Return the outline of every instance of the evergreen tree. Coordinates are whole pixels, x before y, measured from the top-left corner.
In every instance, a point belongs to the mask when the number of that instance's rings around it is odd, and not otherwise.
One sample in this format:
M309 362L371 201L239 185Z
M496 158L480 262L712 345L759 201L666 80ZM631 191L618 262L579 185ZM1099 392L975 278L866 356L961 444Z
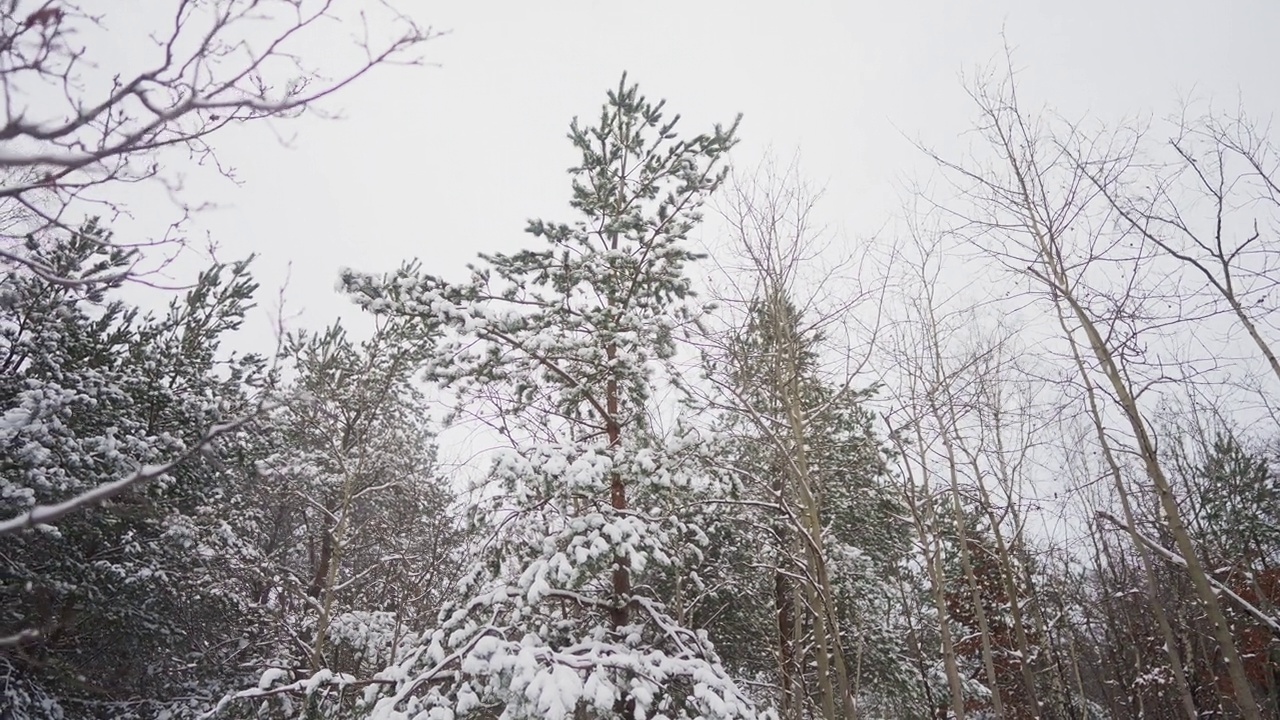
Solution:
M247 589L271 611L276 641L272 675L305 679L321 669L344 676L364 676L395 662L410 629L430 620L458 579L462 532L450 513L453 496L437 473L428 401L415 379L430 343L417 333L418 324L380 318L370 339L356 343L338 323L319 333L299 332L288 336L282 354L294 376L285 395L290 400L273 415L272 453L260 462L263 481L251 497L245 534L254 551L245 561ZM303 707L316 717L340 715L359 695L337 692L311 698ZM284 696L272 712L288 714L295 707Z
M1198 458L1177 457L1187 451L1176 452L1174 462L1180 470L1181 480L1187 487L1187 501L1190 526L1197 543L1213 563L1252 569L1275 568L1280 561L1280 475L1274 472L1266 454L1249 450L1231 433L1221 432L1211 439L1205 439Z
M582 159L571 171L575 224L531 221L528 231L545 243L542 248L481 256L469 282L454 285L421 272L413 263L388 278L346 273L343 284L367 309L419 319L441 333L430 374L457 394L470 413L484 415L512 446L498 455L489 478L500 491L477 504L472 521L489 534L483 564L465 583L466 599L441 613L442 626L423 635L422 647L410 659L380 675L394 685L390 692L370 691L375 716L444 718L478 713L513 718L615 717L619 718L756 717L759 713L724 671L706 635L681 626L646 580L661 566L679 574L690 544L706 543L697 507L684 498L711 499L725 492L725 480L705 470L706 442L686 424L660 434L649 419L661 406L655 388L682 386L675 363L683 330L702 313L684 270L697 256L687 248L687 236L700 219L699 208L723 178L722 159L733 143L733 127L681 140L660 102L650 102L623 79L592 128L572 122L569 137Z
M770 528L766 538L737 537L730 545L771 548L774 571L768 578L757 562L737 565L746 576L727 587L754 584L753 604L738 599L735 605L753 607L756 627L771 627L774 638L760 649L761 633L734 633L749 640L734 656L749 662L776 655L771 681L785 696L798 694L820 708L821 664L810 659L826 645L832 667L844 656L858 661L847 661L853 706L868 712L908 712L918 707L914 692L920 683L904 643L905 632L893 582L902 573L908 550L902 503L888 483L887 449L874 433L871 414L864 407L876 390L834 384L820 376L820 334L807 329L805 319L784 292L774 290L752 301L743 327L731 330L724 355L711 365L712 372L722 371L738 406L726 418L735 449L734 466L743 474L756 502L740 528ZM829 574L835 616L824 620L815 616L823 612L820 573ZM740 609L721 615L716 625L744 620ZM838 639L823 627L838 627ZM803 454L803 469L795 460Z
M41 525L0 538L0 637L28 631L28 640L0 648L0 700L11 718L151 717L192 713L239 677L232 662L255 650L254 638L245 630L255 617L252 605L228 590L220 558L239 552L221 505L241 492L255 453L251 436L232 435L152 482L140 484L98 505L81 508L52 526ZM200 276L192 289L159 317L141 316L137 309L110 297L113 284L52 282L23 268L10 269L0 282L0 517L7 518L131 475L140 465L159 464L184 455L216 425L257 411L256 387L267 380L267 363L255 356L226 359L219 349L220 338L240 325L256 287L243 263L215 266ZM109 242L109 233L92 221L74 236L28 240L27 252L61 278L117 277L133 258Z

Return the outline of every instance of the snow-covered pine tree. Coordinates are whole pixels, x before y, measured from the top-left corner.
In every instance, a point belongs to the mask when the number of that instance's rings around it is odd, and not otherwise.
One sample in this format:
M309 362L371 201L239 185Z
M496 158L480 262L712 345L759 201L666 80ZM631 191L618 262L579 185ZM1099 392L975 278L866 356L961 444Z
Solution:
M252 458L262 452L254 433L226 433L198 457L98 504L88 504L51 525L42 524L0 537L0 716L6 720L195 717L209 700L244 681L237 664L255 658L258 638L249 630L258 617L251 601L229 588L226 558L238 553L240 540L226 522L226 508L252 479ZM258 413L258 388L268 380L268 364L259 356L229 357L219 344L240 326L257 287L244 261L210 268L163 315L145 315L112 294L120 282L53 283L21 266L0 274L0 520L16 517L36 506L54 504L134 473L140 465L168 462L185 454L216 425ZM92 220L69 237L52 233L27 240L27 254L60 278L119 277L135 258L110 242L110 233Z
M687 248L687 236L700 220L700 207L724 178L723 159L733 143L736 125L680 140L661 103L648 101L624 76L592 128L572 122L569 136L582 159L572 170L572 207L582 215L573 225L532 221L527 231L545 243L541 248L482 256L467 283L451 284L408 265L387 278L344 272L342 283L362 305L377 312L417 317L437 330L439 343L430 374L458 395L470 413L485 415L511 445L496 458L490 478L501 491L476 504L473 520L491 533L483 564L465 584L466 599L441 614L441 627L427 633L416 655L380 676L368 692L374 718L449 718L468 715L508 718L752 718L764 716L725 673L706 635L680 626L646 582L646 574L663 565L666 573L688 556L674 549L704 536L686 502L662 502L663 497L713 497L725 491L720 478L701 470L704 441L696 432L655 433L649 421L659 391L682 386L675 359L684 328L702 313L684 270L698 256Z
M264 479L248 500L252 507L246 535L254 545L245 582L272 612L276 624L262 633L276 633L276 653L267 667L280 678L306 678L323 669L340 677L367 675L397 661L400 643L434 618L461 571L462 528L449 510L455 499L436 470L436 448L427 398L416 378L430 341L420 336L420 322L382 317L367 340L355 341L337 322L320 333L298 332L288 335L282 352L287 371L294 375L284 395L287 401L273 415L274 451L259 463ZM329 685L300 704L286 693L264 710L274 717L346 717L360 693ZM222 705L244 711L254 708L231 695Z

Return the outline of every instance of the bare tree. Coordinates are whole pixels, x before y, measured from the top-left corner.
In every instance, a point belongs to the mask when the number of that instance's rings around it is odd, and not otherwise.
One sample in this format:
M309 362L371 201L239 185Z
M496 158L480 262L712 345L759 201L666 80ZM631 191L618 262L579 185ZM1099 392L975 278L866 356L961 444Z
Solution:
M899 452L898 463L935 605L953 715L962 720L970 709L966 697L966 668L961 668L961 641L952 630L959 620L951 602L951 581L962 579L979 626L980 664L996 717L1005 717L991 638L966 540L961 498L960 460L956 447L956 408L974 363L981 357L970 355L948 363L957 332L972 322L972 307L954 308L940 277L942 250L937 234L923 230L915 218L910 226L910 246L914 257L901 250L897 265L907 273L900 287L903 314L895 319L893 337L884 350L896 372L897 395L886 419ZM960 574L945 564L947 538L959 536ZM941 515L948 510L953 524L947 524Z
M951 511L952 524L945 532L954 534L961 575L968 593L967 602L977 626L980 656L994 715L998 718L1007 717L995 642L973 556L976 545L968 535L966 512L969 485L977 479L966 476L962 456L961 408L969 407L974 368L983 362L990 348L964 352L953 346L958 328L963 327L966 311L949 311L941 306L936 295L939 288L931 283L922 283L917 289L919 299L911 305L908 317L914 330L909 353L899 353L899 370L909 377L910 392L902 394L901 423L909 427L915 443L903 447L902 463L914 464L921 478L933 478L946 488L945 503Z
M1099 392L1090 376L1068 320L1069 315L1055 299L1055 307L1060 327L1067 342L1082 385L1087 415L1095 431L1101 456L1126 520L1124 527L1130 531L1130 540L1141 561L1151 612L1160 631L1169 665L1182 707L1188 718L1196 718L1199 714L1170 622L1160 595L1159 583L1147 545L1142 542L1136 530L1135 515L1129 487L1125 481L1122 464L1110 439L1099 399Z
M952 175L961 194L978 204L974 211L957 213L968 235L988 257L1031 281L1042 297L1061 304L1072 329L1085 335L1082 344L1097 362L1086 371L1107 388L1128 429L1132 450L1153 490L1163 520L1185 562L1186 574L1213 628L1213 634L1231 680L1234 703L1245 718L1261 717L1233 637L1217 596L1187 532L1139 396L1153 384L1170 379L1188 367L1153 363L1151 377L1140 377L1143 352L1141 342L1161 323L1150 308L1158 298L1173 304L1182 299L1175 295L1156 298L1157 270L1150 262L1151 252L1129 234L1113 235L1099 231L1106 223L1088 214L1095 196L1079 158L1110 155L1116 151L1103 140L1072 154L1047 138L1041 124L1021 111L1011 79L1002 85L986 82L971 91L981 117L979 129L997 158L996 168L978 169L934 156Z
M230 169L220 164L211 139L220 131L246 123L290 118L320 109L316 104L381 64L421 62L416 50L433 35L384 0L368 3L339 0L171 0L136 11L68 0L1 0L0 9L0 227L11 240L0 246L0 262L23 265L53 281L63 281L12 244L12 238L48 230L76 228L85 214L114 215L128 211L119 193L122 185L151 182L161 185L184 218L199 206L183 189L184 172L201 165L230 176ZM330 34L341 25L351 28L346 53ZM176 234L138 244L177 243Z
M812 647L816 663L821 712L826 719L854 715L853 698L824 547L817 486L809 461L804 400L799 394L801 343L798 312L790 312L790 298L801 260L812 250L811 213L815 197L802 188L785 186L792 178L754 182L735 176L726 213L736 251L746 259L752 288L744 301L761 298L764 331L772 341L762 355L731 348L726 354L733 366L732 379L720 384L737 399L736 410L748 417L784 460L768 488L775 496L779 523L774 571L778 588L775 600L778 624L779 679L782 711L790 717L803 717L803 704L797 683L804 670L806 652L796 645L797 611L803 611L814 625ZM748 397L757 392L769 398L763 406ZM768 369L760 374L758 363L764 363Z
M938 495L931 489L928 472L916 472L916 464L903 461L901 465L904 483L904 493L929 583L930 596L937 614L939 635L944 672L948 682L950 710L956 720L964 720L966 716L965 686L960 669L945 596L947 580L941 546L941 533L935 507L938 503ZM905 439L895 436L896 445L902 458L909 457L910 450Z
M753 175L735 174L720 209L729 229L728 248L717 252L725 280L736 285L718 297L742 320L741 326L705 338L710 365L724 369L709 376L718 393L712 403L744 424L773 464L756 488L773 507L773 559L779 692L783 717L798 718L815 711L825 718L857 717L862 666L856 640L865 628L847 627L829 547L834 540L830 531L830 469L822 466L826 429L858 391L855 385L866 358L850 348L847 324L865 320L863 343L875 336L880 289L859 286L856 281L835 282L852 264L823 256L829 239L817 222L814 209L820 194L803 181L795 162L783 168L767 158ZM816 668L817 708L807 709L803 689L806 668Z
M1259 350L1275 377L1280 380L1280 361L1264 333L1270 311L1276 307L1274 297L1280 271L1280 248L1276 247L1277 213L1280 207L1280 159L1267 129L1240 110L1231 115L1212 113L1194 119L1185 107L1166 146L1173 157L1152 167L1128 153L1091 159L1073 151L1070 156L1129 228L1175 261L1201 285L1194 292L1205 305L1233 316Z

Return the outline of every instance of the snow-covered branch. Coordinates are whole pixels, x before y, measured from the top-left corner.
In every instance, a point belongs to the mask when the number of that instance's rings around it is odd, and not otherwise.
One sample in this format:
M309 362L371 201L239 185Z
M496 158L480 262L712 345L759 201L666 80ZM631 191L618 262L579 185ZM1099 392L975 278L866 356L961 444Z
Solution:
M33 641L39 638L41 634L38 630L32 629L25 629L16 633L6 636L0 637L0 648L10 647Z
M133 473L117 480L99 485L59 503L35 506L30 510L0 522L0 536L11 534L40 525L48 525L71 513L111 498L135 486L160 478L182 464L202 453L212 446L218 438L236 431L253 421L258 415L253 414L225 423L215 425L196 443L179 455L166 463L143 466Z
M1109 522L1125 532L1130 532L1152 551L1172 564L1182 567L1186 566L1186 560L1176 553L1165 548L1143 534L1109 513L1100 510L1096 513L1098 517ZM1280 621L1264 612L1240 596L1214 577L1207 576L1209 583L1221 594L1225 595L1231 599L1245 611L1267 627L1276 635L1280 637Z

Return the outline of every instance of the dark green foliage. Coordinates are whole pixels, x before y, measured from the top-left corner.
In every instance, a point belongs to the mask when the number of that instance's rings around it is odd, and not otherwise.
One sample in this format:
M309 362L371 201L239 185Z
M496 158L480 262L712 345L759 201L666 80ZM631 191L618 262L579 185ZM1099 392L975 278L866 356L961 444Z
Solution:
M236 540L226 532L223 504L250 474L248 439L232 437L160 479L68 516L54 528L44 527L0 538L0 636L30 629L41 632L39 639L0 651L8 686L0 688L20 717L151 716L178 696L204 696L212 685L230 680L223 663L249 640L239 632L249 608L225 592L217 560ZM110 298L111 286L56 284L15 269L0 280L0 408L0 516L9 517L40 503L55 502L131 473L138 465L165 462L201 440L211 426L255 411L251 385L266 380L266 364L257 356L220 361L219 337L238 327L256 289L244 263L215 266L200 276L194 288L159 317L141 316L133 306ZM77 236L28 245L33 257L64 277L101 276L127 267L130 255L106 243L107 232L91 222Z
M896 584L908 555L907 532L901 500L890 483L887 446L876 436L868 404L877 388L861 389L824 380L820 368L821 336L806 328L806 322L789 299L777 292L752 301L742 328L731 335L724 354L711 370L725 372L739 408L726 416L734 466L742 475L745 494L753 503L734 513L734 522L724 522L717 560L725 564L716 599L704 615L714 637L721 638L736 671L778 682L779 603L789 603L802 637L794 652L805 654L811 641L808 610L783 596L797 597L797 582L803 582L804 551L794 524L803 507L788 471L795 439L788 413L797 408L803 415L805 455L820 522L826 560L832 578L845 653L858 661L851 674L861 693L860 706L885 712L913 707L917 674L908 661ZM814 677L804 677L803 688L816 688Z

